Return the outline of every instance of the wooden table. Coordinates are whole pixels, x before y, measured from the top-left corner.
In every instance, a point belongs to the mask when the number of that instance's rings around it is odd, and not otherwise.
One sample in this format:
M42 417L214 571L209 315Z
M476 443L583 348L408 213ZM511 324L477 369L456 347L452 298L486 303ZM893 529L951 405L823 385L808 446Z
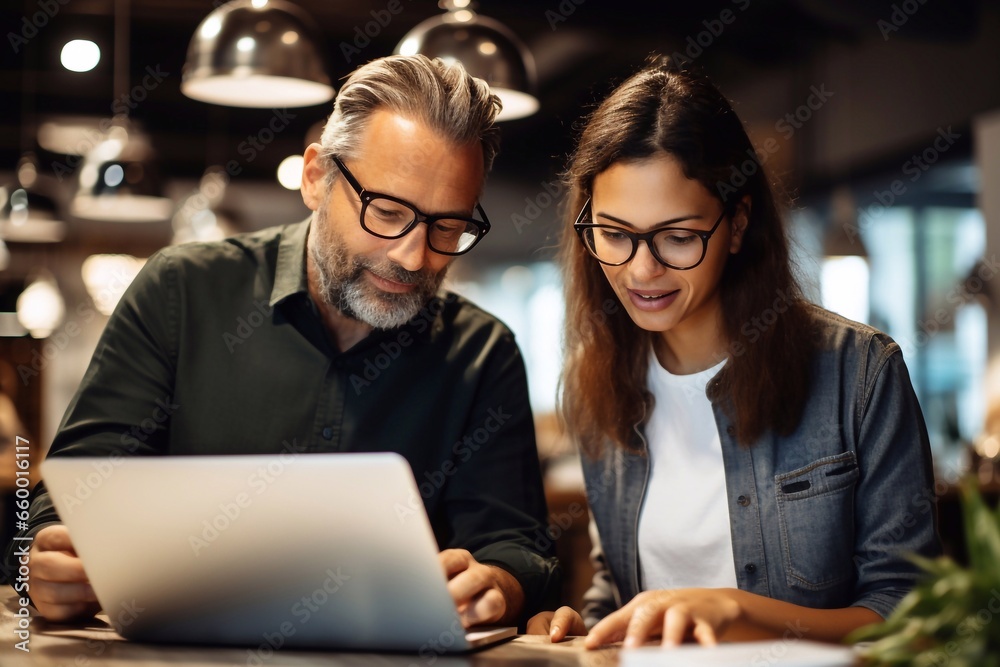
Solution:
M16 594L8 585L0 588L0 665L8 667L90 667L131 665L184 667L219 666L272 667L326 665L353 667L502 667L517 665L537 667L618 667L617 649L585 651L579 638L553 645L544 636L521 636L496 646L466 655L424 656L413 654L393 654L290 650L279 650L264 660L250 659L246 648L155 645L130 642L120 637L101 616L85 625L68 625L50 624L36 616L29 623L29 653L15 648L19 609Z

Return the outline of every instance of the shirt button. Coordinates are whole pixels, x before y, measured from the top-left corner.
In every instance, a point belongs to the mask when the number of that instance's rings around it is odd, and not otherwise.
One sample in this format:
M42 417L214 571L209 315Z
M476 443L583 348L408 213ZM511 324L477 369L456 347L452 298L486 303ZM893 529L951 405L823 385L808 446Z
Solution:
M737 501L739 505L745 507L749 505L750 504L750 500L747 496L743 495L742 495L738 497Z
M752 563L749 563L744 566L745 571L749 574L753 574L756 570L756 566Z
M322 436L324 439L331 440L333 436L333 429L330 427L325 427L322 431Z

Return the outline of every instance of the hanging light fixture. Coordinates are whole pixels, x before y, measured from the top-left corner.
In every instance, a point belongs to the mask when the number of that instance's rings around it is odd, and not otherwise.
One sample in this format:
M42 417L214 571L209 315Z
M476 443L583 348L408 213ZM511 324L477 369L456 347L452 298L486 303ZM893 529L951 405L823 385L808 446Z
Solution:
M152 148L147 137L122 119L108 132L107 137L87 153L78 172L78 188L70 207L71 216L85 220L119 222L153 223L167 221L173 209L173 202L168 198L161 196L162 186L152 159Z
M98 254L87 257L82 263L81 274L84 285L96 308L102 315L110 316L127 289L147 260L124 254Z
M66 224L61 221L55 200L38 188L38 170L34 156L29 154L24 156L19 162L17 170L17 182L0 188L0 245L6 250L6 243L58 243L66 236Z
M257 108L310 106L324 103L333 98L334 89L314 37L317 32L311 19L296 6L282 0L235 0L215 9L199 25L189 47L182 77L181 91L192 99L219 105Z
M65 303L54 277L47 271L43 271L34 279L30 281L28 285L19 296L16 303L17 320L35 338L46 338L61 324L65 314Z
M422 21L405 35L396 48L396 53L405 55L422 54L431 58L440 58L447 62L460 62L471 75L485 80L503 103L503 109L497 117L498 121L511 120L531 115L539 109L539 102L534 95L535 81L535 65L531 53L519 38L507 27L495 20L476 14L469 6L469 0L442 0L439 4L448 13Z
M229 218L221 209L229 181L228 173L221 166L211 166L204 172L197 189L188 194L181 202L172 218L173 233L172 244L221 240L237 231Z
M163 222L168 218L173 207L171 200L162 195L162 186L152 161L153 153L150 141L128 117L127 113L113 117L111 125L96 144L85 153L84 160L77 174L77 190L70 206L70 214L79 219L97 221L150 223ZM115 99L123 99L129 86L130 0L115 0L114 13L114 25L113 90Z
M824 307L856 321L868 322L870 314L870 270L867 251L861 237L857 216L857 206L851 189L847 186L839 186L831 195L829 220L823 240L823 256L821 268L821 300Z

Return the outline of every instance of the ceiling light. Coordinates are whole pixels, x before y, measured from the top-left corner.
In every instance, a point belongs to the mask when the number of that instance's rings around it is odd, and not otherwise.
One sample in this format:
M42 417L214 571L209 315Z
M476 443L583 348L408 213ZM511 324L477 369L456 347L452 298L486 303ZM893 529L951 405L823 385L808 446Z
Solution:
M207 169L200 180L198 189L191 192L182 200L172 218L173 236L171 243L176 244L191 242L217 241L235 233L230 219L220 210L229 182L229 175L222 167L212 166Z
M88 40L71 40L64 45L60 54L60 62L67 69L74 72L86 72L95 68L100 60L100 49L96 43Z
M65 314L65 302L52 275L45 275L32 282L19 296L16 303L17 318L20 323L35 338L44 338L50 335L61 323Z
M59 243L66 235L66 225L57 218L56 206L52 199L36 191L22 188L12 189L0 188L0 238L9 243Z
M304 159L302 155L293 155L285 158L279 165L277 172L277 178L280 184L287 189L292 190L299 190L301 186L304 163Z
M317 31L311 19L296 6L281 0L235 0L218 8L203 20L191 41L183 71L182 92L193 99L220 105L258 108L311 106L327 102L334 96L334 90L314 38Z
M396 52L405 55L422 54L431 58L439 58L446 62L460 62L470 74L486 81L501 100L503 108L497 117L498 121L510 120L531 115L539 109L539 102L534 95L535 79L535 67L532 55L522 42L509 28L490 18L481 16L467 8L468 2L448 0L443 5L450 10L445 14L425 20L408 32L396 47Z
M81 275L88 294L93 301L97 311L106 316L111 315L124 293L147 260L123 254L98 254L86 257L81 268Z
M147 138L134 127L117 126L117 132L111 132L87 153L78 172L78 188L70 207L71 215L81 219L98 221L150 223L167 221L173 210L173 202L162 195L162 189L155 166L152 161L152 150Z
M69 207L70 215L82 220L105 222L166 222L173 207L172 202L161 195L161 186L152 162L152 151L149 141L128 118L128 111L99 122L97 133L90 136L88 142L79 148L84 158L77 171L75 193ZM129 93L129 55L130 31L129 20L130 0L114 0L114 34L116 46L113 61L113 107L134 93Z
M850 319L867 323L870 315L870 271L867 259L867 252L861 237L857 219L857 210L854 195L848 186L841 186L832 191L829 219L823 241L823 256L820 281L821 301L823 307Z
M20 160L17 170L17 183L0 188L0 238L7 243L58 243L66 236L66 225L61 221L55 200L39 188L37 166L32 155L28 154Z
M107 126L102 131L102 122L105 126L111 123L110 119L105 118L78 116L47 116L39 123L36 138L38 145L43 149L50 152L65 155L83 155L97 143L105 137ZM68 164L64 171L70 171Z

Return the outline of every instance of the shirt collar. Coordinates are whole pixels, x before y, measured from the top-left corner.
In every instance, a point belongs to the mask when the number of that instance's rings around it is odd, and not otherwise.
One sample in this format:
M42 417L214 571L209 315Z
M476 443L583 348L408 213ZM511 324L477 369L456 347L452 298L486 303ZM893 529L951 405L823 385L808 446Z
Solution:
M287 298L298 293L308 293L308 284L306 266L306 244L311 222L311 218L296 224L290 225L282 231L282 237L279 245L275 276L269 304L273 307Z

